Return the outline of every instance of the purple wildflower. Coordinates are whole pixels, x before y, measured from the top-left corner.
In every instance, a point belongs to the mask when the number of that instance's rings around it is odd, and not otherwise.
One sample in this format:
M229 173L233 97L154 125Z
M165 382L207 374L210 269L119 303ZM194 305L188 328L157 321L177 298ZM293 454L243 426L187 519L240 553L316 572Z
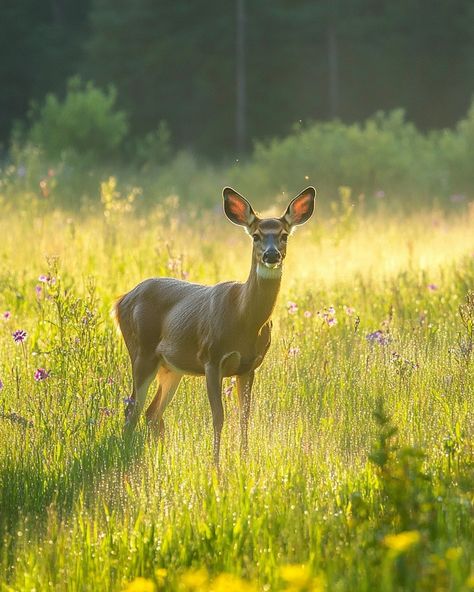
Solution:
M4 384L2 380L0 378L0 389L1 391L4 387Z
M41 296L42 290L42 286L38 284L35 287L35 293L37 298L39 298Z
M135 399L131 398L132 397L128 397L123 399L123 403L126 405L132 405L132 406L136 404L136 403Z
M38 277L38 281L45 284L52 285L56 284L56 278L53 277L49 274L42 274Z
M430 283L429 285L428 283L427 289L430 291L434 291L438 290L438 286L436 284L432 283Z
M380 345L385 345L389 343L390 341L390 337L379 330L376 331L368 334L366 336L367 341L371 343L376 343Z
M28 333L24 330L17 330L12 333L13 340L14 338L15 343L22 343L26 340Z
M327 311L331 315L335 315L335 308L332 306L330 306Z
M43 368L38 368L34 373L34 380L38 382L47 379L50 375L48 371L47 371Z
M304 311L304 317L307 318L311 318L312 316L312 312L308 310Z
M328 316L325 320L329 327L332 327L336 325L337 323L337 319L334 317L332 317Z
M289 348L288 353L291 356L295 356L299 354L300 350L300 348L296 346L294 346Z
M352 316L355 312L355 308L348 306L344 305L343 308L344 312L349 316Z
M298 311L298 307L296 303L292 301L288 301L287 304L287 309L289 314L294 314Z
M9 311L5 311L2 316L2 317L4 321L8 321L11 317L11 312Z

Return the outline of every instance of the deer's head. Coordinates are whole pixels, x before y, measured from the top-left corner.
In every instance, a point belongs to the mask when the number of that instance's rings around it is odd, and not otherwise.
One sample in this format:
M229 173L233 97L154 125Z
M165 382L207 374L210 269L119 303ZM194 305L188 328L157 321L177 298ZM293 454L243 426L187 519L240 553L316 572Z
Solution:
M248 201L242 196L230 187L225 187L223 193L225 214L233 223L244 227L246 231L253 239L253 256L257 266L257 273L263 278L278 278L281 274L281 266L286 255L287 239L296 226L304 224L313 214L316 190L312 187L308 187L290 202L284 215L279 218L261 218L256 214Z

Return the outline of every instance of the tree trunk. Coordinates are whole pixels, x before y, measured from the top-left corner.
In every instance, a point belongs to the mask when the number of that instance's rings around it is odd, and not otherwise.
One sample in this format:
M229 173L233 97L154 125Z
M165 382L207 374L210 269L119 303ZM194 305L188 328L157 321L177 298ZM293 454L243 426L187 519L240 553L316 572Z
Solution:
M339 86L338 51L337 37L335 27L332 23L328 28L327 38L328 72L329 72L328 81L329 114L332 119L339 115Z
M246 73L245 50L245 0L236 0L236 21L237 25L236 30L236 151L239 156L244 154L246 146Z

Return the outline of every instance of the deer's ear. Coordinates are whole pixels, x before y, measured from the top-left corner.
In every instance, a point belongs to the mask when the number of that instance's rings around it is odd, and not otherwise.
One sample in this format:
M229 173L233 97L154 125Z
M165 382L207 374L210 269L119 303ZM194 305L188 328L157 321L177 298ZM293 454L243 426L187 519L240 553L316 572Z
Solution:
M256 216L251 206L247 200L230 187L226 187L223 191L224 207L225 213L229 220L235 224L248 228L252 225L256 218Z
M313 187L309 187L304 190L295 198L291 201L283 217L283 218L291 227L300 225L305 223L311 216L313 214L316 191Z

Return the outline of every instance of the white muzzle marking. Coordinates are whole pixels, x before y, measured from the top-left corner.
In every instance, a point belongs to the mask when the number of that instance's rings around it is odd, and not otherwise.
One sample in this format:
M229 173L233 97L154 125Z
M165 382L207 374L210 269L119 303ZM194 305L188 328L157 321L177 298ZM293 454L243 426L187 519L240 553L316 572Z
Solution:
M282 263L270 265L259 263L257 265L257 274L260 278L265 279L279 279L282 274Z

